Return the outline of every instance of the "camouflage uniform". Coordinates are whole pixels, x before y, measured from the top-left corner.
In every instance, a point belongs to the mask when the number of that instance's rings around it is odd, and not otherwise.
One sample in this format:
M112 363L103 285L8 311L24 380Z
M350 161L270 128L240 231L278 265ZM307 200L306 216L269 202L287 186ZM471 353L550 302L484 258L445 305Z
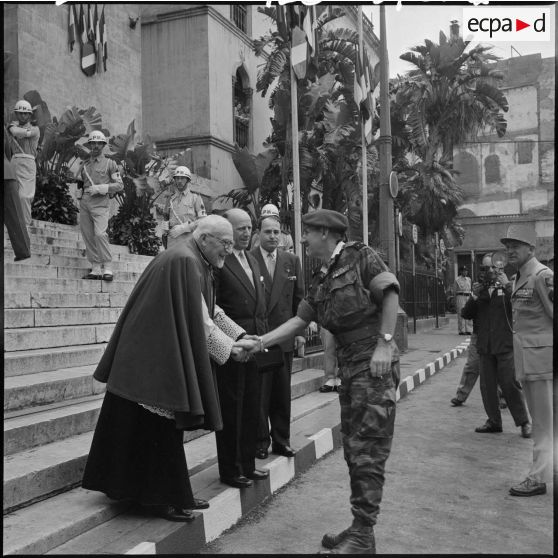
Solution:
M370 527L375 525L383 490L385 464L390 452L394 428L396 399L396 389L399 382L398 352L396 347L390 373L378 378L370 376L370 360L376 347L381 319L381 308L384 289L391 287L399 291L398 281L374 250L359 242L352 242L345 244L339 243L328 265L315 274L307 297L300 303L297 315L305 321L315 321L335 335L341 385L338 389L341 407L341 427L343 436L344 456L348 465L351 483L351 499L354 527Z

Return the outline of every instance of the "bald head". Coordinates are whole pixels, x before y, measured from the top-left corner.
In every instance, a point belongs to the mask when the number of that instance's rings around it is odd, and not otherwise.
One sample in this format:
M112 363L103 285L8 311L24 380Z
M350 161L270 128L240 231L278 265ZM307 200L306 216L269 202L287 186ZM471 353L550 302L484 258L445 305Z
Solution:
M229 221L233 228L234 248L238 250L246 250L251 240L252 224L250 216L245 210L234 208L233 209L227 210L223 216Z

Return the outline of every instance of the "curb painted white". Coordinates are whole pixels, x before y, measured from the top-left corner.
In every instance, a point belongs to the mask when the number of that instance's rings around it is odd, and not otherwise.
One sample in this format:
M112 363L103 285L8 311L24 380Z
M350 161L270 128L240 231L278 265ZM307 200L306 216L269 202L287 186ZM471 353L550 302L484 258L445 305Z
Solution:
M242 516L240 489L230 488L210 500L210 509L200 510L203 515L206 543L216 539L227 529L233 526ZM426 372L429 371L431 376L461 355L469 347L470 339L467 339L458 346L424 367L419 369L401 381L407 385L407 393L428 379ZM295 459L279 456L265 466L270 471L270 488L272 494L295 477ZM324 428L315 434L308 437L314 444L316 460L334 450L333 428ZM156 554L155 543L143 542L129 550L124 554ZM396 391L396 401L400 399L399 387Z

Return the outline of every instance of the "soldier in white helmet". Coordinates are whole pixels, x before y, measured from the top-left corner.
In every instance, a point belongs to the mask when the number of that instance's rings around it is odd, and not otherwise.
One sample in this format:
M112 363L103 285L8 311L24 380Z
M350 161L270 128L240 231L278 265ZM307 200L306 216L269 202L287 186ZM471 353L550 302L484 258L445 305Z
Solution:
M19 195L22 206L25 224L29 226L31 222L31 207L36 188L36 162L37 150L40 134L39 128L31 124L33 111L30 103L24 100L19 100L13 109L18 120L11 122L8 126L8 131L11 137L12 148L13 152L12 161L15 171L19 189Z
M203 201L200 195L190 190L191 176L190 170L184 166L178 166L173 175L174 185L176 189L176 193L169 198L167 203L163 212L166 219L162 224L163 230L168 231L167 248L173 246L180 238L184 239L184 235L191 233L195 228L194 224L198 219L207 215Z
M110 195L123 190L123 185L116 162L103 156L103 150L107 144L107 139L101 131L92 131L86 144L92 152L90 158L82 164L76 175L76 179L83 181L83 194L80 201L80 226L86 249L86 256L93 268L83 279L113 281L113 273L111 266L112 259L107 232L109 216Z
M279 237L278 249L289 252L294 253L294 245L292 237L290 233L285 231L283 226L281 226L281 231ZM275 217L280 221L280 216L279 209L273 204L267 204L262 207L260 214L260 222L267 217ZM257 248L260 244L259 234L259 230L256 230L252 238L250 248L253 249Z
M509 489L512 496L533 496L546 493L546 484L552 482L553 474L553 271L538 261L535 256L536 232L533 225L519 223L510 225L505 238L500 241L506 246L509 264L517 268L517 272L509 286L511 290L513 341L516 377L522 383L530 414L532 418L533 461L525 480Z

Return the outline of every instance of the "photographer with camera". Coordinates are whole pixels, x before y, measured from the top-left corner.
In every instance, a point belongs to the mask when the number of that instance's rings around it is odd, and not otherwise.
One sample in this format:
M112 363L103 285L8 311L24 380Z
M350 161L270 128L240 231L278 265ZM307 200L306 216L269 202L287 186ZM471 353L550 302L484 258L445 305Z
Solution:
M511 299L511 283L504 272L504 257L501 253L489 254L484 255L477 283L473 284L472 293L463 311L463 317L476 320L477 330L477 346L480 362L480 388L484 406L488 419L484 425L474 430L479 433L491 433L502 432L502 423L498 393L498 385L501 387L503 394L516 425L521 427L521 435L525 438L531 437L531 426L524 396L521 386L515 378Z

